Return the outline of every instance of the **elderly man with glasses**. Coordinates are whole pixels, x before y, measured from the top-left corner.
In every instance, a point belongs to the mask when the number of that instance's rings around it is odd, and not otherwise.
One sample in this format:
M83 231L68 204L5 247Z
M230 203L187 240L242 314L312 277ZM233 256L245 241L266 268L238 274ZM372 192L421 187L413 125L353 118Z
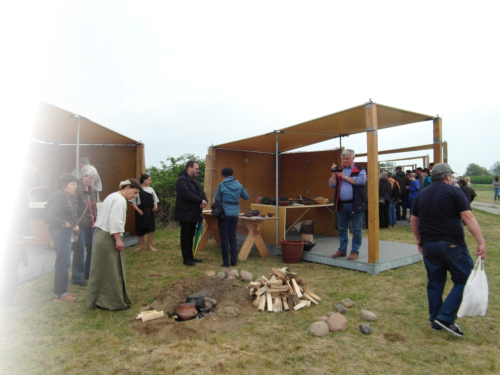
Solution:
M352 224L353 236L351 254L346 258L349 260L356 260L359 255L359 251L362 241L362 232L363 214L367 207L367 196L365 187L366 179L366 169L354 163L355 154L354 150L346 149L342 154L342 167L332 164L332 175L329 181L329 188L336 188L334 199L335 208L338 224L338 235L340 242L340 246L337 252L331 256L334 258L346 257L348 242L348 227L350 221Z

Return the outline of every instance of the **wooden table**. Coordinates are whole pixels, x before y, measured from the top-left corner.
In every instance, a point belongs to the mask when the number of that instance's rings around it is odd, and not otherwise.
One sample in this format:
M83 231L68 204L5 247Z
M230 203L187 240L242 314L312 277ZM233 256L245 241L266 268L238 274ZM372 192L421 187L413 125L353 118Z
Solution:
M247 259L251 249L254 243L261 258L264 258L269 256L267 249L261 234L261 228L264 222L278 220L278 218L272 217L273 218L267 217L263 218L259 216L255 217L251 217L239 216L239 221L237 229L237 233L242 233L247 234L246 238L239 252L238 258L241 262ZM217 224L217 218L213 217L208 209L202 213L207 225L206 226L202 234L199 245L198 250L204 249L211 235L213 235L219 247L221 246L220 236ZM243 222L243 226L239 224Z
M26 244L31 244L32 241L35 241L33 240L25 240L23 241L18 241L17 244L16 250L17 260L17 264L19 267L19 263L23 262L24 266L24 267L28 267L28 251L26 248Z
M317 234L323 234L333 236L337 236L338 231L333 228L335 216L333 203L328 203L324 204L279 206L278 210L280 221L278 227L278 242L282 238L286 239L286 234L298 221L309 219L316 221L314 232ZM276 242L276 227L275 223L265 223L262 229L262 236L265 242L272 245L279 246ZM276 207L272 205L266 205L253 203L250 208L259 210L261 214L266 214L269 212L276 213Z

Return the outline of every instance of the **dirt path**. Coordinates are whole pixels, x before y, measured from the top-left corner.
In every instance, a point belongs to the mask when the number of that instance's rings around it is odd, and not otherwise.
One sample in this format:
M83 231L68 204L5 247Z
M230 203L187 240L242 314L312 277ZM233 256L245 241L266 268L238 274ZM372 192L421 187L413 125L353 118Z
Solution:
M476 201L471 203L472 208L477 208L477 209L495 214L500 215L500 203L488 203Z

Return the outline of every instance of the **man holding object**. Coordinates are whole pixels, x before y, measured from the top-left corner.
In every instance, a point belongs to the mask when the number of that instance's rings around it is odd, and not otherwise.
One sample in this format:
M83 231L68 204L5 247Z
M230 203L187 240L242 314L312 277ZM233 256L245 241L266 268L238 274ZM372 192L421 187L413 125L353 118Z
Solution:
M471 211L465 194L460 190L452 186L452 168L446 163L440 163L435 165L432 171L432 184L418 194L414 202L414 206L411 217L412 230L416 239L419 251L423 256L428 278L427 290L431 327L435 330L444 329L459 337L463 337L463 332L455 322L462 299L464 288L474 265L465 242L462 219L478 244L476 255L484 259L486 255L485 242L480 227ZM454 286L443 303L443 294L447 277L449 271Z
M346 259L353 260L357 259L359 255L359 251L362 241L362 231L363 213L367 208L367 198L365 186L366 180L366 169L354 163L355 154L354 150L346 149L342 154L342 160L343 166L338 168L336 164L332 164L332 175L329 181L329 188L337 188L334 195L334 201L338 224L338 235L340 242L340 246L337 252L331 256L334 258L345 257L346 255L348 243L348 228L349 222L352 222L353 234L351 254Z

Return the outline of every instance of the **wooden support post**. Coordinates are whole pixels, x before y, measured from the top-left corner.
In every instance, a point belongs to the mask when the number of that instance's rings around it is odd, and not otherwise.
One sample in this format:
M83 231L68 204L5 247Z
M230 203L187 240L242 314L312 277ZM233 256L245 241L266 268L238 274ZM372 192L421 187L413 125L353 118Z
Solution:
M216 151L213 147L209 147L208 153L206 157L205 171L204 190L207 197L208 206L206 207L210 207L213 203L213 196L215 195L215 191L213 191L213 182L215 179L215 175L214 171L215 165L215 155Z
M373 103L367 103L365 106L365 115L367 135L367 181L366 183L368 199L368 261L373 264L379 262L379 181L378 158L378 137L377 106Z
M146 173L145 159L144 146L143 144L138 144L136 147L136 178L139 179L142 174Z
M442 157L442 119L440 118L435 118L433 121L433 136L434 136L433 140L434 159L433 161L435 164L443 162Z
M444 163L448 163L448 154L447 143L446 141L442 143L443 149L443 161Z

